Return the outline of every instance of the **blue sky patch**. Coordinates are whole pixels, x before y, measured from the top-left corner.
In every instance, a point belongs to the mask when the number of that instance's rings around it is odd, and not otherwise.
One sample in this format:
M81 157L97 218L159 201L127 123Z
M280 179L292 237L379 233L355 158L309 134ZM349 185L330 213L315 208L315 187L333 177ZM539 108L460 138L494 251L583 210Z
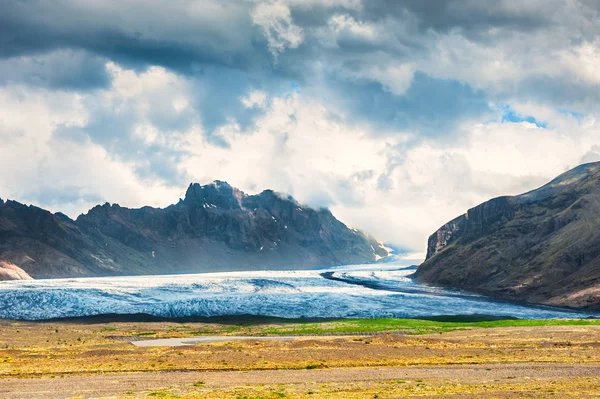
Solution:
M534 124L540 128L547 128L548 124L547 122L537 120L534 116L528 115L523 115L516 112L509 106L505 106L500 109L502 110L501 123L509 122L514 123L526 122Z

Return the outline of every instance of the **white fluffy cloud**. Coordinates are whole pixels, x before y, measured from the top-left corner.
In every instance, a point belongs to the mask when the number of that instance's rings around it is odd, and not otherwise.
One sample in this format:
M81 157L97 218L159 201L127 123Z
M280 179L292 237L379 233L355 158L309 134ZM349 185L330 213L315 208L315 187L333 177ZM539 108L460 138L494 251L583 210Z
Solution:
M102 201L117 202L139 206L145 203L149 205L164 205L179 195L180 190L167 187L164 183L140 179L135 172L135 162L121 161L103 147L93 142L86 136L64 137L56 133L60 130L85 126L91 111L87 105L93 96L95 102L113 101L123 105L128 97L135 96L141 109L150 85L155 90L161 73L149 72L140 76L130 72L136 78L125 91L125 76L115 76L111 90L82 95L68 92L55 92L44 89L35 90L21 86L0 90L0 133L0 167L4 172L0 177L0 191L3 197L41 205L54 211L61 211L74 217ZM114 71L114 66L107 64L107 69ZM135 86L139 89L139 93L133 93ZM148 80L148 74L155 75ZM172 96L169 100L177 101Z
M515 111L533 115L548 122L546 129L529 122L488 122L462 126L463 134L451 142L415 141L412 135L400 133L380 138L366 127L349 124L343 115L333 113L323 101L293 90L277 96L268 97L264 92L253 90L239 100L248 107L260 107L266 111L249 130L244 131L234 122L221 127L219 133L227 143L227 147L216 145L208 139L198 122L181 131L165 131L157 128L149 117L158 99L174 113L187 108L191 102L191 82L160 67L137 73L109 63L105 66L112 77L111 88L84 95L74 93L26 90L20 86L0 92L0 108L2 112L0 166L5 171L0 179L0 188L5 196L38 203L73 216L102 201L118 202L125 206L167 206L184 193L185 185L167 185L157 179L142 179L135 171L145 162L144 157L125 159L111 153L85 135L78 137L56 134L66 127L78 127L85 132L86 124L96 108L88 108L88 104L105 104L117 115L120 109L135 109L136 117L131 133L140 138L140 146L159 146L184 153L177 162L177 170L188 181L208 182L219 178L251 193L270 188L292 194L299 200L314 206L329 206L338 217L351 226L365 229L385 241L394 243L414 252L423 252L427 236L440 225L468 208L497 195L516 194L534 188L583 160L599 159L600 137L598 124L592 115L582 119L547 108L526 104L517 105Z
M253 23L261 27L268 41L269 48L275 58L287 48L296 48L301 44L304 38L302 28L294 24L291 17L290 10L286 4L282 1L272 0L274 1L258 2L251 14Z

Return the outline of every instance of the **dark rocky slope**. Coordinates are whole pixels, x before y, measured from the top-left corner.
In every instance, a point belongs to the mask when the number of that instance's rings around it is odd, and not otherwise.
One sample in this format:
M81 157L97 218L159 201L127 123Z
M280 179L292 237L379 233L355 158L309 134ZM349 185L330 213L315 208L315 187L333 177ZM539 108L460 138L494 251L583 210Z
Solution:
M13 201L0 202L0 259L14 263L34 278L185 273L234 270L252 270L278 268L310 268L321 266L372 262L389 254L374 238L356 230L349 229L326 209L315 210L298 204L293 198L267 190L257 195L247 195L224 182L217 181L209 185L190 184L183 201L163 209L145 207L138 209L128 209L115 204L97 206L73 221L61 213L53 214L45 210Z
M420 281L474 291L512 300L593 310L600 310L600 162L582 165L561 175L543 187L521 195L495 198L476 207L446 224L429 237L426 261L418 269L414 276Z

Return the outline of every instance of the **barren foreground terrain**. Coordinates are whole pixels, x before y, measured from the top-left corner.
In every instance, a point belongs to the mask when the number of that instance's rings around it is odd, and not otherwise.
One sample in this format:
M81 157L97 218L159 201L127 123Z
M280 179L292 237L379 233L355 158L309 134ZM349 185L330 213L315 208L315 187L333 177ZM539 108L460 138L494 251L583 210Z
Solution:
M307 398L401 398L407 397L470 398L572 397L600 398L600 325L598 321L453 323L393 320L353 321L335 321L323 323L292 323L268 319L259 323L92 322L84 321L35 323L29 322L0 321L0 398L146 398L221 398L244 399ZM131 340L217 336L298 336L292 340L244 340L217 342L183 346L139 347L132 344Z

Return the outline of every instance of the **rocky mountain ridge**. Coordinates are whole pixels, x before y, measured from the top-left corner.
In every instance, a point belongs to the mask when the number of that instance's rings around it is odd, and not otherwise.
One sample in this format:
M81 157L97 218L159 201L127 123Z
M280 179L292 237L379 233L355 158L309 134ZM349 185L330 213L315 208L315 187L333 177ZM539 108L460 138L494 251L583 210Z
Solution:
M310 268L346 264L373 262L389 255L387 250L372 237L358 230L349 229L324 208L317 210L301 205L291 197L268 189L257 195L248 195L224 182L216 181L209 185L190 184L183 199L176 204L163 208L145 207L134 209L109 204L99 205L74 220L61 213L54 214L38 207L24 205L14 201L0 201L0 260L13 263L35 278L190 273L211 271L254 270L281 268Z
M582 165L563 174L542 187L521 195L498 197L473 208L447 223L429 237L426 261L416 270L415 276L419 281L463 289L512 300L585 309L600 310L600 162Z

